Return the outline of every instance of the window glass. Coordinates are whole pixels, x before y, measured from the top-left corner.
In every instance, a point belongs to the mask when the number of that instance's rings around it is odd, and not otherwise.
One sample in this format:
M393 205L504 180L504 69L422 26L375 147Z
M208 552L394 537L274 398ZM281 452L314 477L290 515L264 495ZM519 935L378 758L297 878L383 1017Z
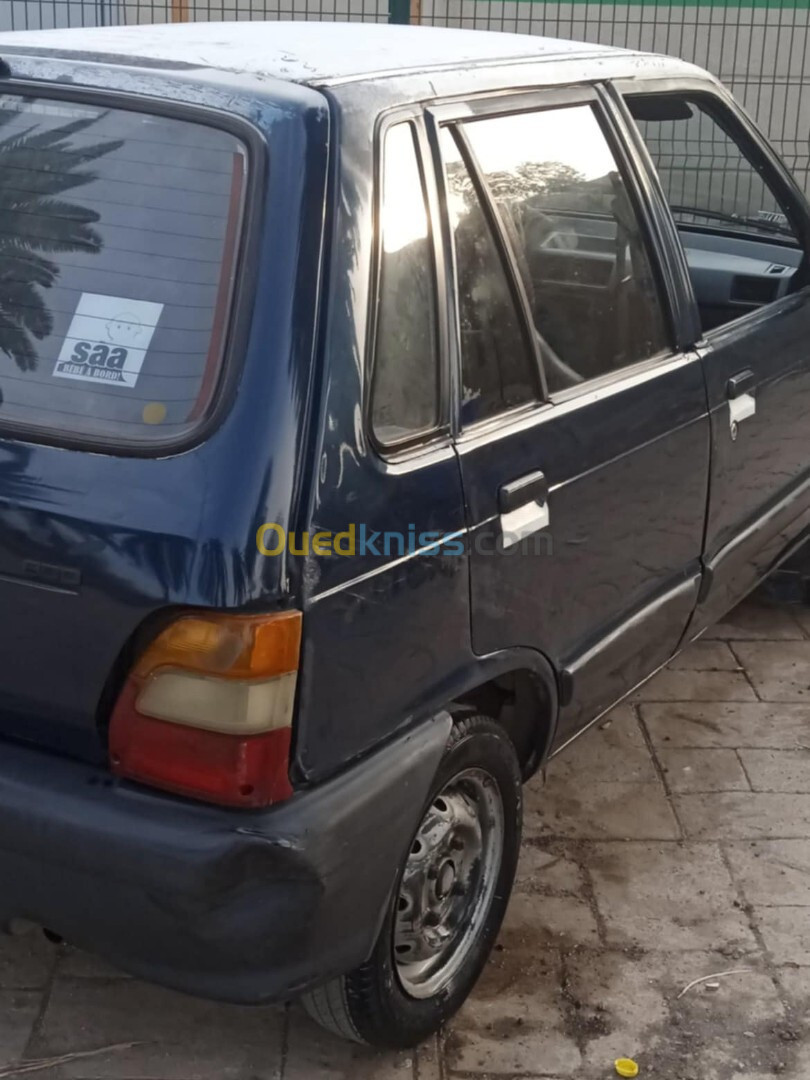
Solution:
M636 215L612 151L591 106L583 105L474 121L465 124L465 132L500 211L521 272L550 391L563 389L647 358L662 350L667 344L660 301Z
M381 221L382 239L377 336L372 402L372 426L376 437L383 444L392 445L434 428L438 424L439 394L436 340L436 310L435 277L428 216L414 130L410 123L394 125L387 131L384 143Z
M704 330L722 325L757 307L786 295L801 258L798 240L780 204L762 172L751 163L741 145L732 137L728 111L720 102L678 94L630 95L627 102L650 153L681 237Z
M535 362L526 342L504 268L479 199L455 138L447 128L442 131L442 150L447 177L448 209L454 244L457 270L462 382L462 416L465 423L477 422L536 398L538 390Z
M630 106L654 163L674 216L679 220L705 224L709 222L758 234L793 237L793 233L779 204L763 177L748 160L740 148L700 101L679 95L647 95L629 98Z
M207 410L216 386L226 326L241 212L245 165L244 147L231 135L203 125L136 112L8 96L0 98L0 419L57 432L131 443L159 443L188 433Z

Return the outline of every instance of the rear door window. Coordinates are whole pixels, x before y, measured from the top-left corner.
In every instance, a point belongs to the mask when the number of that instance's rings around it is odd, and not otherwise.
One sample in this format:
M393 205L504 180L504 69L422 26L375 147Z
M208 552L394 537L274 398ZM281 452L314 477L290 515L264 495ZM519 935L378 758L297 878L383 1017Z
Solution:
M466 427L540 399L541 389L535 359L529 347L508 275L458 140L450 129L443 128L441 144L446 176L447 208L453 238L457 281L462 389L462 422Z
M663 311L640 223L618 162L592 104L581 104L471 121L463 128L501 216L522 277L549 389L555 393L648 359L668 348Z
M203 124L133 111L40 99L0 96L0 425L121 445L165 443L186 436L209 412L218 383L231 295L244 192L246 152L242 143L230 133Z

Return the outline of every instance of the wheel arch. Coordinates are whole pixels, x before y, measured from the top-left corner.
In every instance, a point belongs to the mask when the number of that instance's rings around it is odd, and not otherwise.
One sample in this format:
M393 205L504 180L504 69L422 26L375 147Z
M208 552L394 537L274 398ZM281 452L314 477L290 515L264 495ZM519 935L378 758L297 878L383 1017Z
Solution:
M525 648L513 648L476 658L476 662L468 671L463 685L454 693L447 709L455 717L462 716L471 710L491 716L507 730L517 750L524 781L533 775L548 757L555 736L559 712L559 700L557 679L552 665L541 652Z

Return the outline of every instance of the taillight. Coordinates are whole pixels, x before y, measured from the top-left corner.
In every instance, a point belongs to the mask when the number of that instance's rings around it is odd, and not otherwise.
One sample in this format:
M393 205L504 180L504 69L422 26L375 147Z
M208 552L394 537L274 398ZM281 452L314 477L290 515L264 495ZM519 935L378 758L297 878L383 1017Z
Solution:
M288 775L291 728L301 636L301 612L287 612L266 616L203 614L182 616L165 628L140 657L123 687L111 719L109 737L111 767L116 774L177 793L232 806L258 807L280 801L292 793Z

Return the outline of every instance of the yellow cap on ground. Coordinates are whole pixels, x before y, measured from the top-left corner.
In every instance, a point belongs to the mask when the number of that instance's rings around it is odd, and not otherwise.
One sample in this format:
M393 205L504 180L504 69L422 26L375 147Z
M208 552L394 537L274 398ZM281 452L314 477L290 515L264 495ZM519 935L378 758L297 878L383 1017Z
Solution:
M618 1058L614 1064L616 1072L619 1076L627 1078L633 1078L638 1076L639 1072L639 1067L637 1063L631 1059L627 1058Z

